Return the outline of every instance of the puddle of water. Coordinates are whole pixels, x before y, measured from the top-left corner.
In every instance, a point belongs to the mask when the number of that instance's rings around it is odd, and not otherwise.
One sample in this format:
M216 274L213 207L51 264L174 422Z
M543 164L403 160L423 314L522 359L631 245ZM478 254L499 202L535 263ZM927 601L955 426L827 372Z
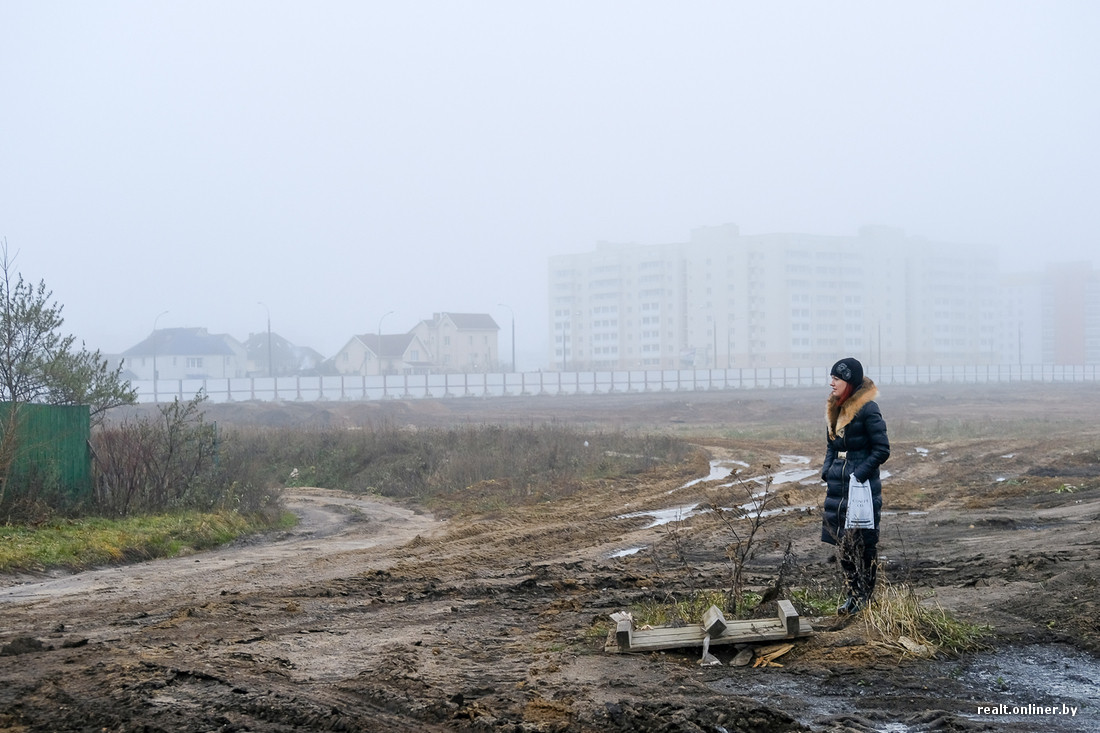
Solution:
M616 519L622 519L648 516L654 519L646 529L686 519L707 510L696 503L660 510L650 510L618 515ZM816 485L820 483L818 478L819 468L793 468L774 473L771 477L771 487L795 483L806 485ZM753 493L750 501L737 508L746 515L766 517L789 512L811 510L814 505L806 504L785 506L759 511L758 503L764 492ZM744 462L725 460L711 462L708 476L692 480L677 489L669 490L669 494L699 483L718 481L729 477L733 471L732 465L748 466ZM788 455L780 456L781 463L789 465L808 465L812 459L804 456ZM767 483L767 476L758 476L744 480L763 486ZM734 487L736 483L732 482L719 485L720 489ZM883 479L890 477L888 470L881 473ZM726 511L735 511L727 507Z
M613 558L620 558L636 554L646 549L646 547L635 547L622 550L610 554L606 557Z
M689 504L662 510L645 510L616 516L615 519L624 519L640 517L652 517L653 521L645 527L646 529L685 519L701 512L698 504Z
M800 482L808 477L819 475L820 471L816 469L792 469L777 473L773 477L772 485L778 485L788 483Z
M983 691L983 697L998 709L994 715L974 713L968 717L985 721L1031 721L1048 731L1053 723L1076 716L1078 724L1090 719L1095 722L1100 700L1100 660L1084 652L1065 645L1034 645L1025 647L1012 647L977 655L968 663L963 673L962 681ZM1039 709L1057 709L1057 715L1043 714ZM1076 708L1078 715L1062 714L1063 710Z
M944 708L965 719L993 725L1012 725L1014 730L1028 729L1048 733L1065 733L1100 729L1097 725L1097 712L1100 707L1100 660L1071 646L1054 644L1007 648L975 655L960 665L960 661L942 661L930 678L956 676L964 690L945 690L945 703L970 699L974 702L969 712L949 704ZM903 714L891 712L885 699L871 700L845 693L813 677L781 674L749 675L731 670L730 676L706 682L709 689L724 694L746 696L787 713L806 726L821 718L855 715L872 730L883 733L925 733L942 728L914 718L912 709ZM978 706L999 708L996 713L979 714Z
M817 476L820 470L812 469L790 469L772 474L772 486L788 483L802 482L811 477ZM746 482L751 482L760 485L765 485L767 482L767 476L757 476L745 479ZM732 482L720 485L720 488L727 488L735 486L737 484Z
M723 460L723 461L710 461L710 471L707 476L691 480L677 489L670 490L669 493L701 483L724 480L730 476L734 470L733 466L737 466L748 467L748 464L740 461L735 461Z

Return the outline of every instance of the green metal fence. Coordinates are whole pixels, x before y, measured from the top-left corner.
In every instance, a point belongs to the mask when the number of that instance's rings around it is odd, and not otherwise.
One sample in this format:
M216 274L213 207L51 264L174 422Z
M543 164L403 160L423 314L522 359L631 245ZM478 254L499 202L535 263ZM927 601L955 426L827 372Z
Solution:
M0 460L11 463L4 494L10 500L32 490L56 491L71 501L82 501L91 495L94 486L90 447L90 410L88 405L57 406L34 404L17 404L14 413L12 403L0 402Z

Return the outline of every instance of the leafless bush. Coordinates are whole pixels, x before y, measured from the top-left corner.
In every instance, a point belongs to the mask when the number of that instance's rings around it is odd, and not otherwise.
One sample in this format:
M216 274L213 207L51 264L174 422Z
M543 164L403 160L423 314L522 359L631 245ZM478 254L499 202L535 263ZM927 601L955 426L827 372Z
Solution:
M160 408L155 418L141 418L134 422L100 429L93 436L93 450L98 471L95 500L97 510L119 515L182 508L211 509L230 502L240 503L239 483L219 465L220 441L217 426L205 421L201 408L204 398L199 396L187 402L175 401Z
M232 501L246 511L268 507L280 486L314 486L381 495L423 503L441 514L547 500L569 495L590 480L638 473L659 464L682 460L689 450L682 441L666 437L586 432L556 424L522 427L483 425L444 429L411 429L386 425L351 428L287 428L239 427L223 431L203 420L199 401L162 406L159 417L99 430L94 441L101 478L96 497L99 505L117 513Z
M779 497L773 490L772 466L764 464L765 474L762 481L762 488L757 489L750 483L739 477L734 481L741 498L736 495L730 498L734 506L724 507L714 502L710 508L726 528L733 540L726 549L731 569L731 605L737 613L744 612L746 575L746 566L755 554L757 536L771 514L770 510Z

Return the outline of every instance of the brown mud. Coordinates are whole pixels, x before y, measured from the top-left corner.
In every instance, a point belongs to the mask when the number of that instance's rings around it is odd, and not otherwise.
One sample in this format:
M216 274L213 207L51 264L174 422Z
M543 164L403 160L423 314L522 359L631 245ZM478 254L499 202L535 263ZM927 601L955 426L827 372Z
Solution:
M303 518L296 530L200 554L70 575L0 577L0 731L889 731L1098 730L1100 531L1100 388L1089 384L885 387L879 400L892 435L881 552L885 583L910 585L958 619L994 627L986 651L924 659L870 633L860 618L813 617L816 632L778 660L783 667L730 667L735 648L712 648L721 665L700 666L701 649L614 655L603 650L610 614L638 604L730 587L729 528L698 507L735 501L745 485L729 478L707 481L708 463L736 468L744 478L820 467L824 389L550 398L530 397L327 404L209 405L211 419L269 424L450 426L470 422L570 422L589 428L658 431L685 436L708 451L693 465L591 486L568 500L443 521L389 501L317 489L287 490L283 500ZM774 484L788 510L767 519L749 567L749 585L767 596L783 564L787 585L828 588L839 583L829 547L818 542L821 487L811 478ZM652 513L678 507L680 520L654 526Z

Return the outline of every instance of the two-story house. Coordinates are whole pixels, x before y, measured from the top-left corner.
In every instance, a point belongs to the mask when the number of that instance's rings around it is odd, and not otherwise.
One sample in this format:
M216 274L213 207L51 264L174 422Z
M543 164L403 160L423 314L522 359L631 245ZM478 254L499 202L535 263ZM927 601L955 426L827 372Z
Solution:
M434 313L432 319L422 321L411 330L427 345L437 371L474 373L491 371L499 368L498 336L499 326L490 315L474 313Z
M431 356L426 346L415 333L401 334L364 334L352 337L332 359L332 364L337 374L367 376L429 373L431 365Z

